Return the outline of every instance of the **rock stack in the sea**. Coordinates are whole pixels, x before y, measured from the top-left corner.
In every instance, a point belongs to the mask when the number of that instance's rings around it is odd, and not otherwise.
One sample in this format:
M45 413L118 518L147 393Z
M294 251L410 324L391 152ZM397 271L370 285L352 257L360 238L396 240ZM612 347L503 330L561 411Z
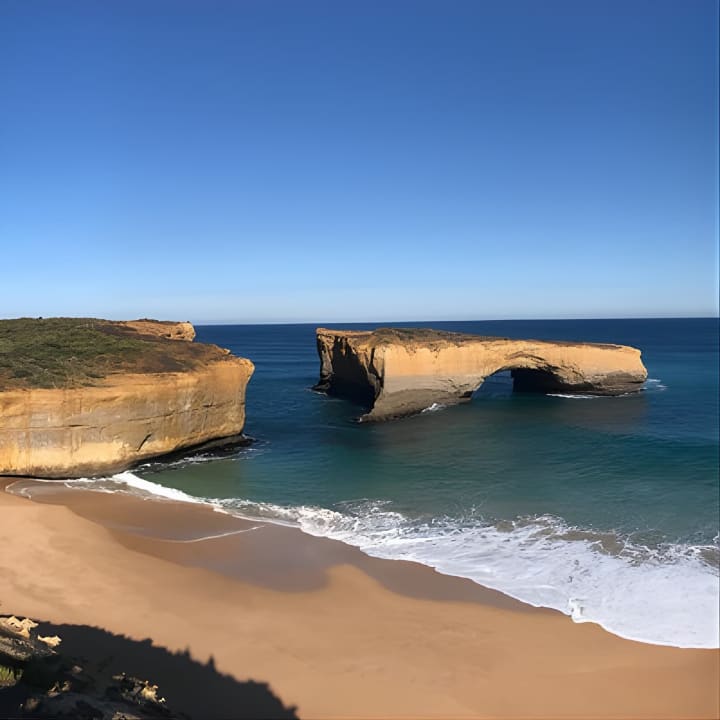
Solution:
M115 322L94 319L49 318L0 321L0 475L47 477L72 477L93 476L121 471L145 460L196 447L242 441L245 418L245 389L255 367L251 362L217 346L192 342L195 332L191 324L150 321Z
M352 399L368 409L362 420L385 420L418 413L436 403L451 404L469 399L488 376L510 369L516 390L550 393L579 393L595 395L619 395L638 391L648 376L639 349L621 345L560 341L518 340L445 332L422 328L412 329L383 328L373 332L332 330L320 328L317 332L317 347L321 362L320 379L316 389Z

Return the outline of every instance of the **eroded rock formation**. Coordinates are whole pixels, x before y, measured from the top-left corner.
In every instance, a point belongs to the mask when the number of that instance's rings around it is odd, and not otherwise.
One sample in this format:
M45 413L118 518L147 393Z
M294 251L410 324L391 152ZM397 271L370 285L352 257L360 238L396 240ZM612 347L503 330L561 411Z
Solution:
M417 413L435 403L452 404L468 399L487 377L499 371L512 370L515 390L605 395L618 395L639 390L648 376L639 350L628 346L575 342L556 342L485 337L423 329L406 330L385 328L374 331L342 331L319 328L317 332L317 345L321 363L319 389L354 400L369 410L360 420L384 420Z
M89 347L82 346L84 357L67 357L67 374L59 374L56 355L46 360L39 351L25 362L17 361L21 370L31 366L34 374L29 380L11 363L4 377L0 371L0 475L47 477L82 477L118 472L145 460L210 443L227 444L241 440L245 421L245 391L255 366L247 359L236 357L220 347L169 339L194 335L193 326L152 323L145 321L126 323L95 322ZM107 347L96 341L98 328L127 356L107 358ZM52 379L52 387L38 386L46 375ZM100 347L105 355L91 355L94 346ZM92 374L83 371L92 366Z
M134 718L171 720L187 716L173 713L159 694L157 685L124 673L108 677L98 666L94 667L84 658L65 656L62 652L62 639L56 635L43 637L38 631L38 623L30 619L5 616L0 618L0 692L7 691L5 696L0 695L0 714L4 717L31 718L39 720L130 720Z
M193 325L189 322L160 321L148 319L141 319L130 321L122 321L121 324L136 331L141 334L161 337L174 340L194 341L196 334Z

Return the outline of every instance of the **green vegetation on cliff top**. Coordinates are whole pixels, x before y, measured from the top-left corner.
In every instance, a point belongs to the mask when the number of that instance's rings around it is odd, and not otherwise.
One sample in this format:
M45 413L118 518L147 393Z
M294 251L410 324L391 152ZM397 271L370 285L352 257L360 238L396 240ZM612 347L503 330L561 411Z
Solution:
M455 343L467 341L494 340L499 338L456 332L438 330L423 327L411 328L380 327L372 332L373 341L377 344L399 342L416 342L421 343L444 342Z
M404 344L416 344L428 347L432 347L443 343L458 345L481 342L513 341L515 339L499 336L489 336L441 330L423 327L404 328L400 327L380 327L373 330L348 331L319 328L318 333L331 336L335 335L361 339L373 347L381 345ZM614 344L579 341L557 340L516 339L519 342L547 343L572 347L590 345L598 347L616 348L620 346Z
M214 346L141 334L121 323L89 318L58 318L38 319L23 318L10 320L0 320L0 390L27 388L57 388L93 385L109 375L120 373L149 373L189 371L208 361L221 359L228 356L224 351Z

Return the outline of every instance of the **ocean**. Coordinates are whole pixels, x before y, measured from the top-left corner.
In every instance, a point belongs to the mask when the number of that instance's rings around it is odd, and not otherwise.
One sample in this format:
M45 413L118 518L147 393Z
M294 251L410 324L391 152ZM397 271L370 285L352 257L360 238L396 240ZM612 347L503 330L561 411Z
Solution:
M349 324L328 327L371 329L378 326L429 327L446 330L516 338L575 340L628 344L640 348L650 376L642 393L620 397L551 396L513 393L509 373L489 377L469 403L450 407L433 406L418 416L381 424L355 423L362 409L346 401L311 391L320 371L313 325L225 325L197 327L197 340L220 345L255 362L256 371L248 387L246 432L254 442L227 455L199 455L169 464L154 463L104 480L68 481L68 485L211 503L221 511L297 526L306 533L338 539L377 557L413 560L433 567L442 573L465 577L531 604L560 610L579 622L595 622L621 637L652 643L686 647L719 647L720 549L720 503L718 410L718 319L625 319Z

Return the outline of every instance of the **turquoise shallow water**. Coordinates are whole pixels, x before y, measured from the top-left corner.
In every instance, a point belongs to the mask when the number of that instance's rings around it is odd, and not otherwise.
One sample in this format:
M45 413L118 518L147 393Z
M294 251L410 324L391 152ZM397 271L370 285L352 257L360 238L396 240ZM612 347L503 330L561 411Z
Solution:
M532 321L427 323L440 329L519 338L583 340L629 344L641 348L650 379L642 393L625 397L592 399L513 394L509 376L490 377L469 403L386 424L356 424L359 407L311 391L319 370L313 325L198 326L198 341L214 342L254 361L257 369L248 389L246 432L256 440L252 446L226 458L199 457L170 466L148 466L129 477L130 491L150 492L154 486L132 481L132 477L178 491L177 497L207 499L227 511L295 524L310 533L335 537L381 557L414 559L449 573L468 577L534 604L557 608L579 621L594 621L623 636L658 643L688 646L718 646L718 542L720 507L718 477L718 321L713 319ZM111 482L128 486L128 474Z

